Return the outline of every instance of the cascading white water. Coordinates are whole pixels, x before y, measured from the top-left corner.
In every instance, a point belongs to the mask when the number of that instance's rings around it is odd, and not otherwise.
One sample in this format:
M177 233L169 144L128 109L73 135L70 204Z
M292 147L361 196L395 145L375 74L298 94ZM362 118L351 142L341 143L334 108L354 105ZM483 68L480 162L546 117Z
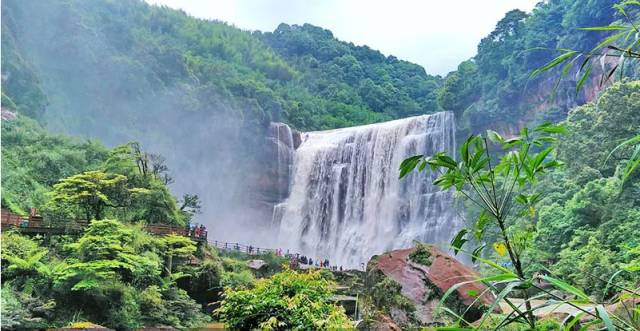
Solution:
M407 157L417 154L432 155L441 151L453 153L455 146L455 127L453 114L448 112L414 117L377 124L334 130L304 133L301 144L295 152L289 198L277 207L274 217L279 218L279 244L314 258L329 259L332 265L358 267L372 256L390 249L410 246L414 240L438 244L448 242L461 225L461 221L453 209L453 195L449 192L442 192L430 183L436 176L428 171L411 174L402 180L398 179L400 162Z

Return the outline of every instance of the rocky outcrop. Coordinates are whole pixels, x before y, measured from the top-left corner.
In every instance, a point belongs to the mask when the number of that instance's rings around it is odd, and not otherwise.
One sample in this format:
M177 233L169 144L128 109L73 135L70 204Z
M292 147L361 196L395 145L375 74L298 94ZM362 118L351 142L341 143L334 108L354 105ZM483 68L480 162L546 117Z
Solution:
M286 199L289 194L289 187L294 151L300 145L302 140L301 133L296 130L291 128L287 124L276 122L272 122L269 127L261 147L259 159L260 166L257 172L251 175L256 176L251 180L253 196L250 200L253 202L252 208L258 211L263 219L271 219L275 206ZM270 225L266 223L263 225Z
M301 140L299 132L290 128L289 126L283 123L271 123L264 147L264 151L266 158L263 169L264 170L258 182L260 191L264 202L271 204L275 204L284 200L289 195L289 185L294 151L299 145Z
M16 117L16 113L4 108L0 108L0 116L2 120L6 121L10 120L14 120Z
M367 288L371 289L369 293L376 308L388 314L396 324L405 327L418 325L423 326L434 325L444 321L436 315L436 309L444 293L456 284L476 279L480 276L473 270L437 248L429 245L422 245L417 248L402 249L389 252L372 258L367 267ZM445 302L445 306L459 313L463 313L466 320L473 321L481 317L483 307L488 305L495 299L490 292L483 293L487 289L482 283L472 282L459 287ZM400 296L393 300L391 296ZM384 298L388 299L376 300L376 298ZM390 286L384 283L396 284ZM392 293L396 288L398 293ZM375 293L381 291L387 293Z

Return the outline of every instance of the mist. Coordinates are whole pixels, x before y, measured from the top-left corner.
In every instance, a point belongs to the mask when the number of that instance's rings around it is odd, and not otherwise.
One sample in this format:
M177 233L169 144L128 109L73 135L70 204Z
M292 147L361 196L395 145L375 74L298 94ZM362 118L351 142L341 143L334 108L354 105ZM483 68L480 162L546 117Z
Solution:
M43 2L27 1L19 5L8 4L11 32L17 43L16 47L40 79L40 86L49 99L42 119L49 130L101 141L110 147L138 140L146 152L157 153L165 157L173 182L170 186L177 199L186 193L197 194L202 200L202 211L193 221L207 225L210 240L251 242L251 236L262 237L260 222L269 223L270 211L261 201L260 190L255 187L255 178L260 175L266 133L269 121L255 102L234 96L212 84L200 83L197 78L189 77L181 58L154 54L153 50L135 49L134 40L140 36L132 34L120 34L122 27L116 22L107 25L113 32L100 27L80 25L82 14ZM178 74L188 77L172 77L167 67L168 63L178 68ZM44 16L49 20L37 19Z

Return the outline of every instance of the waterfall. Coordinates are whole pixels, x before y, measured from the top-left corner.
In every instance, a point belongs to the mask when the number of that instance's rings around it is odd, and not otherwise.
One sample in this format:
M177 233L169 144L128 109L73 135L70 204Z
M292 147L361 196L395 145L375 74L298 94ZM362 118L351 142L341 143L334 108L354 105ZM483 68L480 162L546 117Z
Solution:
M436 177L432 172L413 173L401 180L398 179L400 162L407 157L417 154L432 155L443 150L453 154L455 147L455 127L453 115L450 111L375 124L334 130L303 133L301 145L294 151L289 198L274 209L274 221L279 227L278 241L280 245L314 258L328 258L333 265L358 267L372 256L391 249L411 246L414 240L437 244L447 243L462 225L453 208L453 196L451 192L442 192L430 183Z

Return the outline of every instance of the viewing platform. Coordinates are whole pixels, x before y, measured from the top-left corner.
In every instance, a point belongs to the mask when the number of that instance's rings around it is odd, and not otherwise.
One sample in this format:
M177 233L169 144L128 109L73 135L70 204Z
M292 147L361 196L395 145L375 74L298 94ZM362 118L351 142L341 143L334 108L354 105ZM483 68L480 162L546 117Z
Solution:
M62 222L52 222L43 220L42 216L38 215L35 209L31 210L29 216L24 216L16 214L2 207L0 216L1 220L1 231L14 230L23 234L30 235L79 235L83 233L88 224L87 220L81 220ZM179 226L168 224L146 224L142 226L144 230L154 235L166 235L173 234L188 237L193 240L199 242L206 242L208 233L204 228L198 229L199 228L191 229L185 226Z

